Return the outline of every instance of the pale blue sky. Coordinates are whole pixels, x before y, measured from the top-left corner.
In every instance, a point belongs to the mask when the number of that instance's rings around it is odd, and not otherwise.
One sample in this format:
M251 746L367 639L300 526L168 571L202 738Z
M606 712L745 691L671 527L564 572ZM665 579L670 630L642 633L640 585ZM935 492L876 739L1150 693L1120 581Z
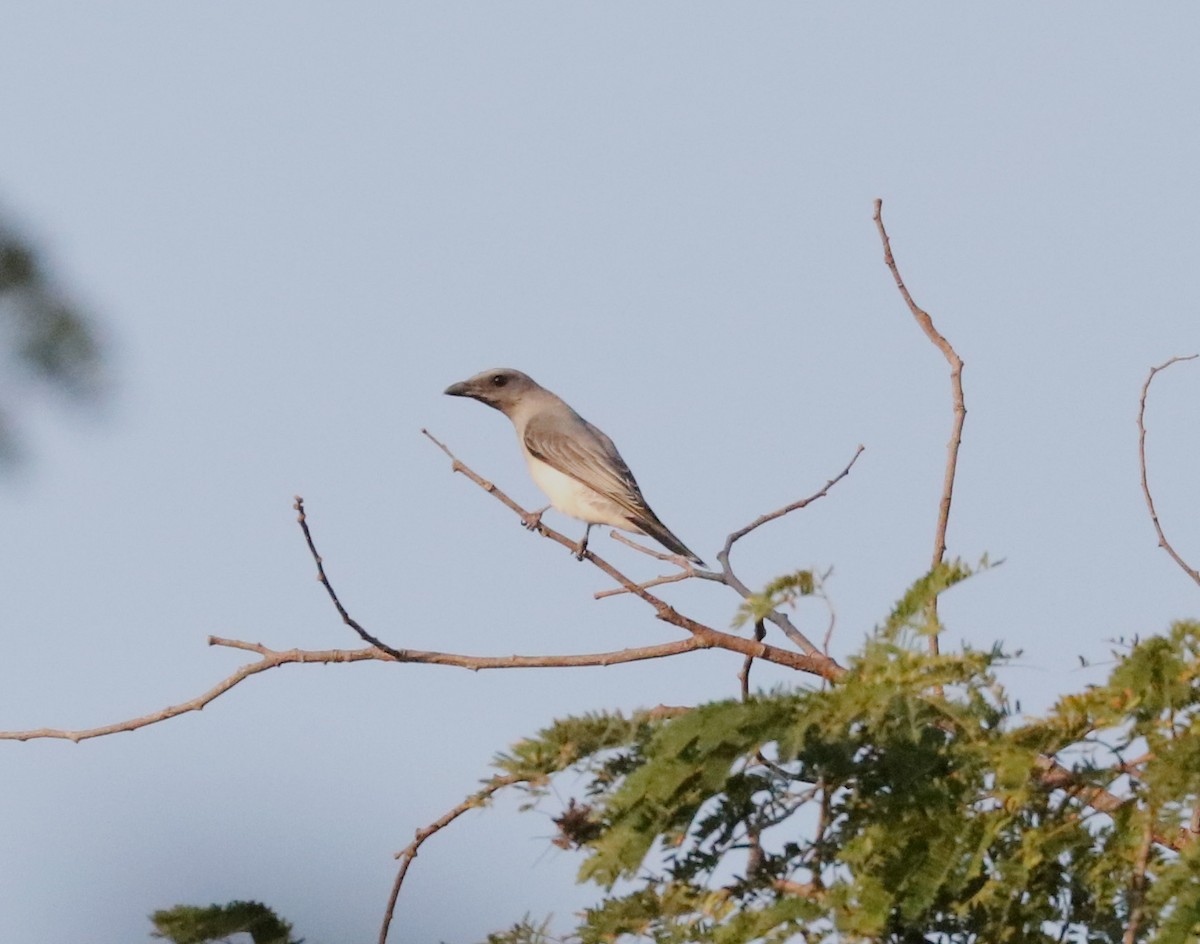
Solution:
M868 452L831 498L746 540L739 562L752 583L804 565L831 566L843 657L928 563L950 417L947 369L904 308L882 263L870 208L880 196L907 283L967 361L968 418L949 542L952 554L1008 560L947 598L948 639L1024 650L1004 679L1030 710L1096 677L1075 656L1104 660L1113 636L1152 633L1197 610L1197 591L1158 548L1138 490L1135 413L1148 366L1200 348L1196 293L1200 72L1195 4L846 5L667 3L7 4L0 44L0 203L49 254L64 283L98 315L111 344L117 394L99 421L35 403L26 430L33 462L1 484L0 728L101 725L194 697L242 662L204 644L210 632L286 648L354 646L315 583L290 504L301 492L332 576L353 614L392 645L486 654L581 652L675 639L633 600L591 601L602 577L517 527L509 512L458 476L417 430L426 425L521 502L538 500L500 415L440 394L447 384L494 365L523 368L615 438L662 519L710 561L730 529L822 485L863 442ZM479 674L420 666L291 667L253 679L199 715L89 743L3 743L0 941L140 942L153 908L242 897L270 902L313 944L373 940L395 867L390 854L486 775L489 756L558 715L606 707L685 704L736 692L737 659L714 653L603 670ZM425 846L397 911L397 940L470 942L528 912L567 914L593 897L572 885L576 857L546 847L553 825L508 803L465 819ZM1194 565L1200 560L1198 366L1182 365L1158 380L1150 413L1154 484L1167 531ZM671 587L670 600L713 626L727 625L736 601L708 587ZM640 575L654 568L600 534L595 548Z

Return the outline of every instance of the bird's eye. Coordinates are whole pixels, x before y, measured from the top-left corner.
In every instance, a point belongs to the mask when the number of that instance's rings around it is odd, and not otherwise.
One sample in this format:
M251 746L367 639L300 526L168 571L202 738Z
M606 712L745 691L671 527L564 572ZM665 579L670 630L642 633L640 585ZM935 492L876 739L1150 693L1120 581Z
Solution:
M502 374L497 374L492 377L492 384L497 387L502 387L506 385L508 381L507 375Z

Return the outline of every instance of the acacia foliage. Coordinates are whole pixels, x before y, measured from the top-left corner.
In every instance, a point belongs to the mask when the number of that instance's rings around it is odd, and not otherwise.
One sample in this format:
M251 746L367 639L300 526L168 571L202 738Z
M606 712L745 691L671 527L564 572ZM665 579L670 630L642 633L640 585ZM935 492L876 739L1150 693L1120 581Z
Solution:
M292 925L278 916L274 911L262 903L251 901L233 901L223 905L217 904L202 906L177 905L171 908L157 911L150 916L155 929L151 936L168 940L175 944L209 944L213 942L227 942L233 935L248 934L254 944L303 944L303 939L292 939Z
M1200 797L1200 622L1178 621L1167 633L1121 648L1107 682L1064 697L1043 717L1023 716L996 677L1009 657L998 647L931 654L924 636L939 629L927 603L970 572L960 564L947 564L920 579L867 641L836 686L781 689L678 711L612 712L565 718L499 756L496 766L541 799L556 774L575 770L582 786L560 815L557 843L583 852L579 878L604 890L567 939L582 944L643 940L657 942L945 942L1122 944L1125 940L1185 944L1200 937L1200 844L1194 831ZM529 919L488 939L491 944L563 940Z

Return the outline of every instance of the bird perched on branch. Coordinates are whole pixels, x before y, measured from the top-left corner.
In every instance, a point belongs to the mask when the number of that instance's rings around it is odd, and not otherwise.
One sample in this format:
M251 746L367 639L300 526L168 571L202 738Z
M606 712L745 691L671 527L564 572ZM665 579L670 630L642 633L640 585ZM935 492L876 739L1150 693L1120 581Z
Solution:
M673 553L705 566L658 518L644 499L637 482L609 437L574 411L568 404L518 370L503 368L486 371L445 389L447 395L473 398L504 413L512 421L533 479L557 511L586 522L587 526L575 554L582 561L592 525L601 524L652 537ZM544 508L525 522L531 529L537 526Z

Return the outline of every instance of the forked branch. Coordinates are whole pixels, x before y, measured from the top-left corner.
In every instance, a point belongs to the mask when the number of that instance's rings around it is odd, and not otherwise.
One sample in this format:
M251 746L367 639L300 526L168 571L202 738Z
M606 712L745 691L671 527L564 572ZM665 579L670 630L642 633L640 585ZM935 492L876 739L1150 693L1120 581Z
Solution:
M776 613L768 618L791 628L789 635L801 643L802 652L796 653L715 629L684 615L662 599L650 592L647 585L637 583L588 548L582 556L612 579L627 592L641 599L653 608L657 618L686 631L704 648L720 648L772 662L832 681L844 674L845 669L792 627L784 614ZM452 471L461 473L511 510L523 521L529 519L529 513L494 484L478 474L455 456L448 447L426 430L421 432L452 460ZM577 544L542 522L534 529L543 536L574 552ZM695 569L695 576L730 584L744 596L751 592L740 583L727 581L726 574Z
M614 531L611 536L616 540L654 558L676 564L680 569L675 573L654 578L636 585L644 590L694 577L726 585L744 599L750 599L755 594L737 575L732 566L730 559L734 544L763 525L806 507L817 500L826 496L833 487L848 475L866 447L860 444L846 466L815 493L771 512L762 515L748 525L729 534L717 558L721 570L711 571L698 568L676 555L664 554L642 546ZM766 618L780 629L805 653L811 655L822 654L828 657L828 631L823 645L819 647L795 626L787 614L774 609ZM625 586L596 592L594 598L599 599L630 592Z
M401 653L376 638L365 630L356 620L352 618L343 605L328 578L324 566L323 559L317 550L308 525L303 498L296 494L293 507L298 513L297 520L300 526L308 548L316 566L318 579L323 586L344 623L354 631L364 641L373 646L402 661Z
M350 650L274 650L262 644L210 636L209 645L252 652L260 658L241 667L195 698L154 712L99 727L79 729L43 728L0 732L0 740L68 739L75 742L134 730L200 710L249 677L282 665L376 661L453 666L470 670L604 666L671 657L698 650L719 648L817 675L829 681L839 677L845 670L821 651L797 653L714 629L684 616L590 551L585 556L624 589L651 604L659 618L689 632L685 639L649 646L585 654L484 656L445 652L394 648L373 635L351 616L332 586L308 523L303 497L297 496L294 505L307 547L315 563L318 578L344 624L369 644L369 648ZM454 467L523 517L527 513L501 491L458 461L443 444L429 436L454 461ZM573 550L575 542L543 525L539 529L543 535Z

